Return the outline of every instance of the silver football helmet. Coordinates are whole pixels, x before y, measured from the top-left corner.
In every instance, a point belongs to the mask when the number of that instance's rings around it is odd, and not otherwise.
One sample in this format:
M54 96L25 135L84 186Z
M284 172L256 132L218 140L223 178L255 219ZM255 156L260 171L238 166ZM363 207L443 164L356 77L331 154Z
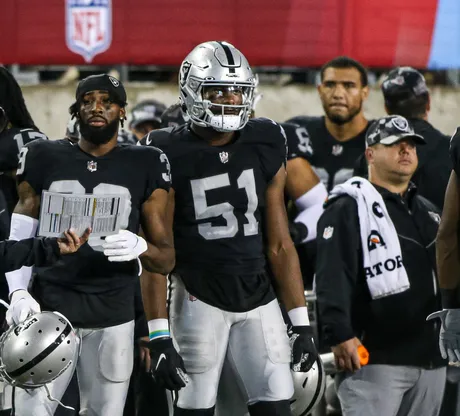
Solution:
M28 389L42 387L56 378L70 366L75 366L79 353L78 336L69 321L62 315L55 312L42 312L30 316L23 322L15 326L11 326L0 338L0 378L7 383L21 388Z
M291 371L294 384L294 394L290 401L291 412L293 416L304 416L309 415L318 404L322 398L324 394L326 383L326 376L321 359L318 357L315 363L309 371L305 373Z
M308 372L304 373L291 371L294 385L294 393L290 401L290 408L293 416L308 416L320 402L324 394L326 385L326 376L320 357ZM216 404L216 416L249 416L247 405L248 396L242 389L236 381L233 371L225 364L219 386Z
M226 42L210 41L196 46L187 56L181 65L179 75L180 100L183 108L193 123L203 127L209 127L222 132L241 130L245 125L250 117L253 101L253 96L256 83L255 77L248 62L242 53L232 45ZM205 98L202 91L207 87L220 87L241 89L242 97L242 103L238 105L216 104Z

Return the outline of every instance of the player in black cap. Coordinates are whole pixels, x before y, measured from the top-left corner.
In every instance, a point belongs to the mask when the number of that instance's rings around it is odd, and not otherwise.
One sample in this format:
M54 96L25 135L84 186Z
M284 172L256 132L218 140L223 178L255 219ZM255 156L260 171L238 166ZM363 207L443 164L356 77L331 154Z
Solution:
M131 115L131 120L129 124L130 129L139 141L140 140L151 131L161 128L161 117L167 107L161 102L151 99L153 100L145 100L138 103L133 109Z
M165 222L170 186L170 172L168 158L159 149L117 143L119 125L125 120L126 93L121 81L105 74L88 77L79 83L76 93L76 101L70 108L70 114L79 121L81 137L76 145L68 140L34 141L22 148L17 174L19 201L14 211L18 216L11 239L20 240L34 236L39 225L39 209L43 191L79 195L92 195L93 200L99 201L98 210L108 206L116 209L115 200L124 200L119 211L120 229L115 235L92 236L79 251L48 267L36 267L34 281L29 293L31 270L22 268L7 274L7 278L11 299L6 317L9 324L21 322L29 313L44 310L58 311L67 317L79 334L81 352L76 366L81 400L80 412L102 416L122 416L133 365L134 321L136 315L135 306L135 291L139 286L139 260L146 270L166 274L173 268L174 254L171 226ZM46 392L41 389L27 391L17 388L14 396L15 414L26 416L41 415L54 415L58 403L48 400ZM73 369L69 368L49 384L50 395L60 400L72 376ZM84 205L72 207L72 215L85 215ZM137 236L141 222L145 238Z
M449 156L449 138L431 125L428 121L428 114L430 110L430 94L423 75L415 69L410 67L398 67L389 72L388 76L383 82L381 88L384 96L386 113L400 115L408 119L416 132L424 137L427 143L422 149L418 149L419 165L413 181L419 189L419 193L442 209L444 202L444 195L452 166Z
M119 143L135 144L151 131L161 128L161 116L166 109L165 105L155 100L144 100L135 105L131 113L129 125L129 130L120 130L118 139Z

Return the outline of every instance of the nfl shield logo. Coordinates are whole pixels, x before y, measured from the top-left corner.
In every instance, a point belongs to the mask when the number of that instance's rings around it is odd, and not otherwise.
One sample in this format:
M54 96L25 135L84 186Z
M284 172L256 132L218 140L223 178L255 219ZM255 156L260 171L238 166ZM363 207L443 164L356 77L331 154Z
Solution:
M95 172L97 169L97 162L92 161L88 161L87 163L87 167L88 171L93 172Z
M95 55L99 54L106 51L110 47L112 39L112 11L111 0L66 0L66 43L68 48L73 52L82 55L87 63L91 62Z
M323 238L326 239L326 240L331 238L333 234L334 230L335 229L331 226L329 226L325 228L323 234Z

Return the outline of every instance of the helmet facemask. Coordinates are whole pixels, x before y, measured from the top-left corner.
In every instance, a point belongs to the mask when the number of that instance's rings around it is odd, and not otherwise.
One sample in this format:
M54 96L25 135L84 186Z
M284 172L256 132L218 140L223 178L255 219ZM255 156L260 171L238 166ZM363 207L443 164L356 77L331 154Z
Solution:
M250 83L208 82L201 82L195 94L196 98L192 106L191 111L187 108L189 114L192 122L202 127L210 127L219 132L227 132L240 130L244 127L249 119L252 108L254 87ZM224 95L232 94L236 97L241 96L241 104L228 104L216 102L215 97L219 95L218 99L222 98L221 94L214 93L210 91L216 91L222 90Z
M179 74L180 100L183 109L193 123L199 126L211 128L220 132L229 132L242 129L249 120L252 108L256 79L244 55L233 46L225 42L210 41L199 45L186 57L181 66ZM239 90L239 95L234 95L234 104L225 104L231 101L222 96L209 95L209 91L220 89L226 94L233 94L235 90Z

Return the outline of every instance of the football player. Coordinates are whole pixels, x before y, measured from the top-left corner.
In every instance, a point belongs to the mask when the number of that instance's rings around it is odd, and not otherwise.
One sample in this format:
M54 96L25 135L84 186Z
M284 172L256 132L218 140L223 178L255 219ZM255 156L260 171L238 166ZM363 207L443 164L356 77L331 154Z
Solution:
M121 416L133 365L134 293L138 271L138 259L148 271L166 274L172 269L174 262L172 231L165 222L170 180L169 163L165 154L158 149L118 144L117 139L120 122L125 119L126 91L120 81L106 74L87 77L78 84L75 103L70 107L71 114L78 119L81 137L77 145L65 140L31 142L22 149L17 173L19 197L11 222L11 239L20 240L34 235L37 228L42 191L46 190L68 194L119 195L125 199L124 209L120 213L121 231L104 239L93 235L80 250L49 267L35 268L36 274L29 294L30 268L22 268L7 275L11 298L11 307L7 315L10 323L19 323L24 316L42 309L56 311L65 315L77 330L81 340L81 351L77 367L77 371L81 400L80 413L102 416ZM17 415L53 415L58 402L47 400L46 390L38 389L27 391L16 388L14 401ZM49 387L52 396L60 400L72 376L70 369L61 374ZM141 223L145 239L137 235Z
M140 102L132 109L129 127L131 131L138 140L140 140L152 130L159 129L161 125L161 116L166 110L166 106L162 103L155 100L145 100Z
M24 145L29 142L36 139L48 139L45 135L38 130L26 106L21 89L14 77L5 67L0 66L0 106L3 110L0 110L0 126L0 173L0 190L4 193L7 204L7 212L10 217L18 200L15 178L19 153Z
M364 114L363 105L369 94L367 71L359 62L347 57L338 57L326 63L320 70L321 82L318 87L318 91L325 114L321 117L310 117L300 116L292 118L287 121L305 127L309 133L313 154L311 163L318 175L329 191L336 185L344 182L352 176L358 158L365 152L365 134L369 124Z
M336 185L344 182L352 176L355 168L360 170L365 161L364 157L365 145L365 136L369 123L364 114L363 105L369 94L367 71L360 63L350 58L342 56L333 59L325 64L320 70L321 83L317 87L324 111L324 116L319 117L299 116L286 120L307 129L313 154L309 160L314 170L329 191ZM313 282L316 259L316 245L314 240L299 248L304 279L308 282ZM312 188L313 193L318 191L320 187ZM297 136L291 132L293 142ZM304 198L309 199L311 193L307 193Z
M296 245L302 243L313 240L316 236L316 224L323 210L323 204L327 196L327 190L313 169L310 163L313 153L307 128L291 123L281 123L287 137L286 190L287 197L296 203L298 214L293 223L289 223L291 237ZM186 123L180 104L173 104L162 114L162 127L175 127ZM255 118L254 102L250 117ZM263 94L258 94L254 101L259 100Z
M316 239L316 224L323 211L323 205L327 197L327 191L325 186L321 181L310 163L313 156L313 150L311 146L310 137L306 128L301 126L290 123L281 123L287 138L287 160L286 169L287 173L286 184L286 193L290 200L294 201L298 214L294 220L290 225L291 236L296 244L304 243Z
M47 139L47 137L38 130L28 110L20 87L12 74L4 67L0 65L0 241L8 238L10 231L10 224L12 212L18 200L18 195L16 185L16 171L19 153L24 144L36 139ZM8 302L8 288L5 277L0 275L0 298ZM0 308L0 323L3 324L6 312L4 308ZM10 407L9 403L4 402L2 407Z
M179 390L174 415L213 415L218 384L223 363L225 359L234 367L248 394L248 405L251 415L290 415L289 401L293 394L293 384L290 367L297 371L308 371L317 356L312 329L309 322L298 258L288 229L284 198L286 175L286 139L282 126L268 119L250 119L255 81L251 68L242 53L229 43L212 41L198 45L183 61L179 76L180 98L191 122L181 126L153 131L142 140L145 145L161 147L170 160L174 171L172 186L174 197L167 208L169 221L174 223L174 237L177 255L175 271L170 275L169 318L166 308L166 282L162 276L150 275L143 285L143 298L150 331L150 347L154 376L170 390ZM288 336L276 296L275 290L288 311L292 324ZM267 272L266 257L272 271L274 283Z
M442 321L439 344L441 355L452 363L460 362L460 237L459 232L460 220L460 129L459 127L451 138L450 153L453 169L447 186L444 205L436 242L436 254L439 284L441 291L443 310L430 315L428 319L439 317Z

